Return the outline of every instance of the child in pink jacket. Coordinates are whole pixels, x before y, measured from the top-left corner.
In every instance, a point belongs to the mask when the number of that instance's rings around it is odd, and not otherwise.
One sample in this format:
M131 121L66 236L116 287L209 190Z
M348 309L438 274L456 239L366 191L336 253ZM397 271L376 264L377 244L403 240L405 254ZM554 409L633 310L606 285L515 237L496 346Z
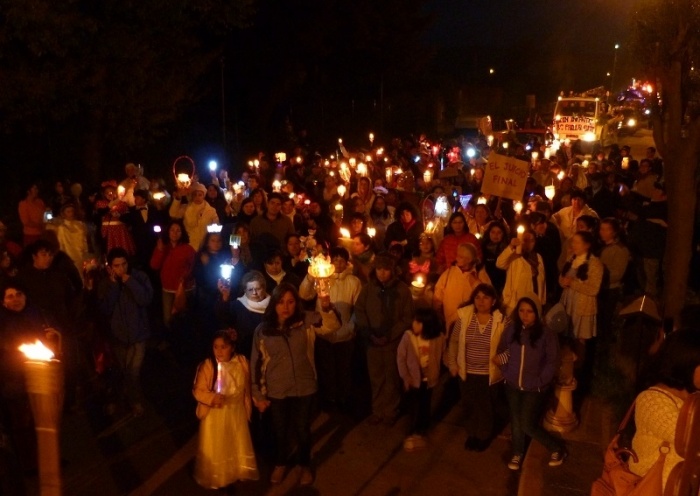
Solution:
M426 446L426 435L430 422L432 390L437 383L439 378L443 352L445 348L445 339L442 333L442 326L436 311L429 308L419 308L416 312L412 325L412 329L405 332L400 342L397 352L397 362L399 373L408 396L408 403L413 414L413 419L409 435L404 442L404 449L409 452L420 450Z

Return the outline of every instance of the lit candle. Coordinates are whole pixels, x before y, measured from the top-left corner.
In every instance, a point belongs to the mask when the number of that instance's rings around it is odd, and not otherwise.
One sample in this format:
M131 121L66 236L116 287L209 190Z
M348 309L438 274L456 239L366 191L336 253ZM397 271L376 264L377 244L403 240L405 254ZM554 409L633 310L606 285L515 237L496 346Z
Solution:
M314 279L314 285L320 297L327 295L331 284L330 278L335 272L335 267L331 262L330 258L321 253L310 260L308 271L309 273Z
M278 180L274 180L272 184L273 190L273 192L280 192L281 190L281 182Z
M477 239L481 239L482 236L481 233L477 232L476 234L475 232L475 236Z
M481 196L480 196L477 201L477 204L487 204L487 199L485 197Z
M475 170L476 170L475 168L471 168L470 171L470 175L473 176L475 175Z
M549 159L551 156L551 150L550 148L546 148L544 153L544 157L545 159Z
M350 239L350 233L348 229L346 228L340 228L339 232L340 232L342 238L346 239Z
M217 372L216 389L216 393L218 394L222 394L223 390L223 370L221 362L217 362Z
M428 233L432 233L434 230L434 223L431 221L429 221L426 226L425 231Z
M426 170L423 175L423 179L426 184L430 184L432 182L433 174L433 170L431 169L426 169Z
M338 195L342 198L344 198L346 191L346 187L342 184L337 187L337 191Z
M513 206L515 213L519 215L522 212L523 206L522 202L518 201L516 201Z
M179 173L177 176L177 181L179 185L181 188L185 188L189 187L191 183L191 179L189 175L186 173Z
M560 181L564 179L565 175L566 175L564 171L560 171L557 176Z
M545 196L550 200L552 200L555 194L555 186L553 185L549 185L544 188L545 190Z
M537 161L539 157L539 152L537 151L533 151L532 154L532 158L533 162Z
M503 148L507 150L509 146L509 143L507 142L505 142L502 144Z
M117 194L120 199L125 195L125 187L121 185L119 185L117 189Z
M372 238L376 236L376 228L369 227L368 229L367 227L367 232L368 236L372 237Z
M494 139L493 135L489 135L487 138L487 142L489 147L491 147L493 144Z
M629 157L623 157L622 159L622 163L621 165L624 170L628 169L629 165Z
M523 225L519 225L517 228L517 238L522 241L522 237L525 231L525 227Z
M370 131L369 136L370 145L372 145L375 138L374 134L371 132Z
M392 167L389 167L385 169L385 173L387 184L391 183L393 175L391 168Z
M367 175L367 166L363 163L359 163L357 166L357 174L363 177Z
M349 161L350 167L355 168L357 164L357 162L355 158L350 158Z
M584 160L581 165L583 166L581 167L588 168L589 166L589 162L588 160Z
M165 197L165 193L161 192L157 192L153 194L153 199L157 201L158 201L164 198Z
M412 281L412 285L417 288L424 288L425 286L424 280L422 275L418 275L414 281Z
M228 190L224 192L224 196L227 203L230 203L233 199L233 192L229 190Z

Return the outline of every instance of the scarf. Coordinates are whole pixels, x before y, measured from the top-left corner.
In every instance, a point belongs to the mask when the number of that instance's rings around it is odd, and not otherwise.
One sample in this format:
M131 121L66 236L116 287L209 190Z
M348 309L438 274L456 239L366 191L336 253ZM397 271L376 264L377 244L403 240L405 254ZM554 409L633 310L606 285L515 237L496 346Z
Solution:
M259 302L250 301L245 294L237 299L247 310L248 310L254 313L263 314L269 304L270 300L270 295L266 296L266 298Z
M538 284L539 266L538 257L537 259L537 254L534 250L528 253L523 253L522 256L523 260L529 264L532 272L532 278L533 292L539 296L539 288Z
M282 281L285 276L286 276L286 273L283 269L279 274L275 276L267 272L267 275L271 278L279 285Z

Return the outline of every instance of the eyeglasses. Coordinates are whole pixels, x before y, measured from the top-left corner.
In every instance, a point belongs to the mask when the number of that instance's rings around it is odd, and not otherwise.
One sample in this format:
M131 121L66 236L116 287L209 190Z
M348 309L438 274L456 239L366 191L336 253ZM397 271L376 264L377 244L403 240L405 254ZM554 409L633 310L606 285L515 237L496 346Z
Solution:
M256 293L262 293L264 290L261 288L248 288L244 291L249 294Z

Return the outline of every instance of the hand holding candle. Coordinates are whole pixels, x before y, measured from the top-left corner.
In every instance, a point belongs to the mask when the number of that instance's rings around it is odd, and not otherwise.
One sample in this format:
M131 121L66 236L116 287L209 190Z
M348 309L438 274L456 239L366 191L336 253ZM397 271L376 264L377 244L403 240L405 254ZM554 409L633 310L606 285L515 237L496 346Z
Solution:
M521 255L522 251L522 239L525 231L525 227L523 225L519 225L516 230L517 234L518 245L516 248L516 253Z

